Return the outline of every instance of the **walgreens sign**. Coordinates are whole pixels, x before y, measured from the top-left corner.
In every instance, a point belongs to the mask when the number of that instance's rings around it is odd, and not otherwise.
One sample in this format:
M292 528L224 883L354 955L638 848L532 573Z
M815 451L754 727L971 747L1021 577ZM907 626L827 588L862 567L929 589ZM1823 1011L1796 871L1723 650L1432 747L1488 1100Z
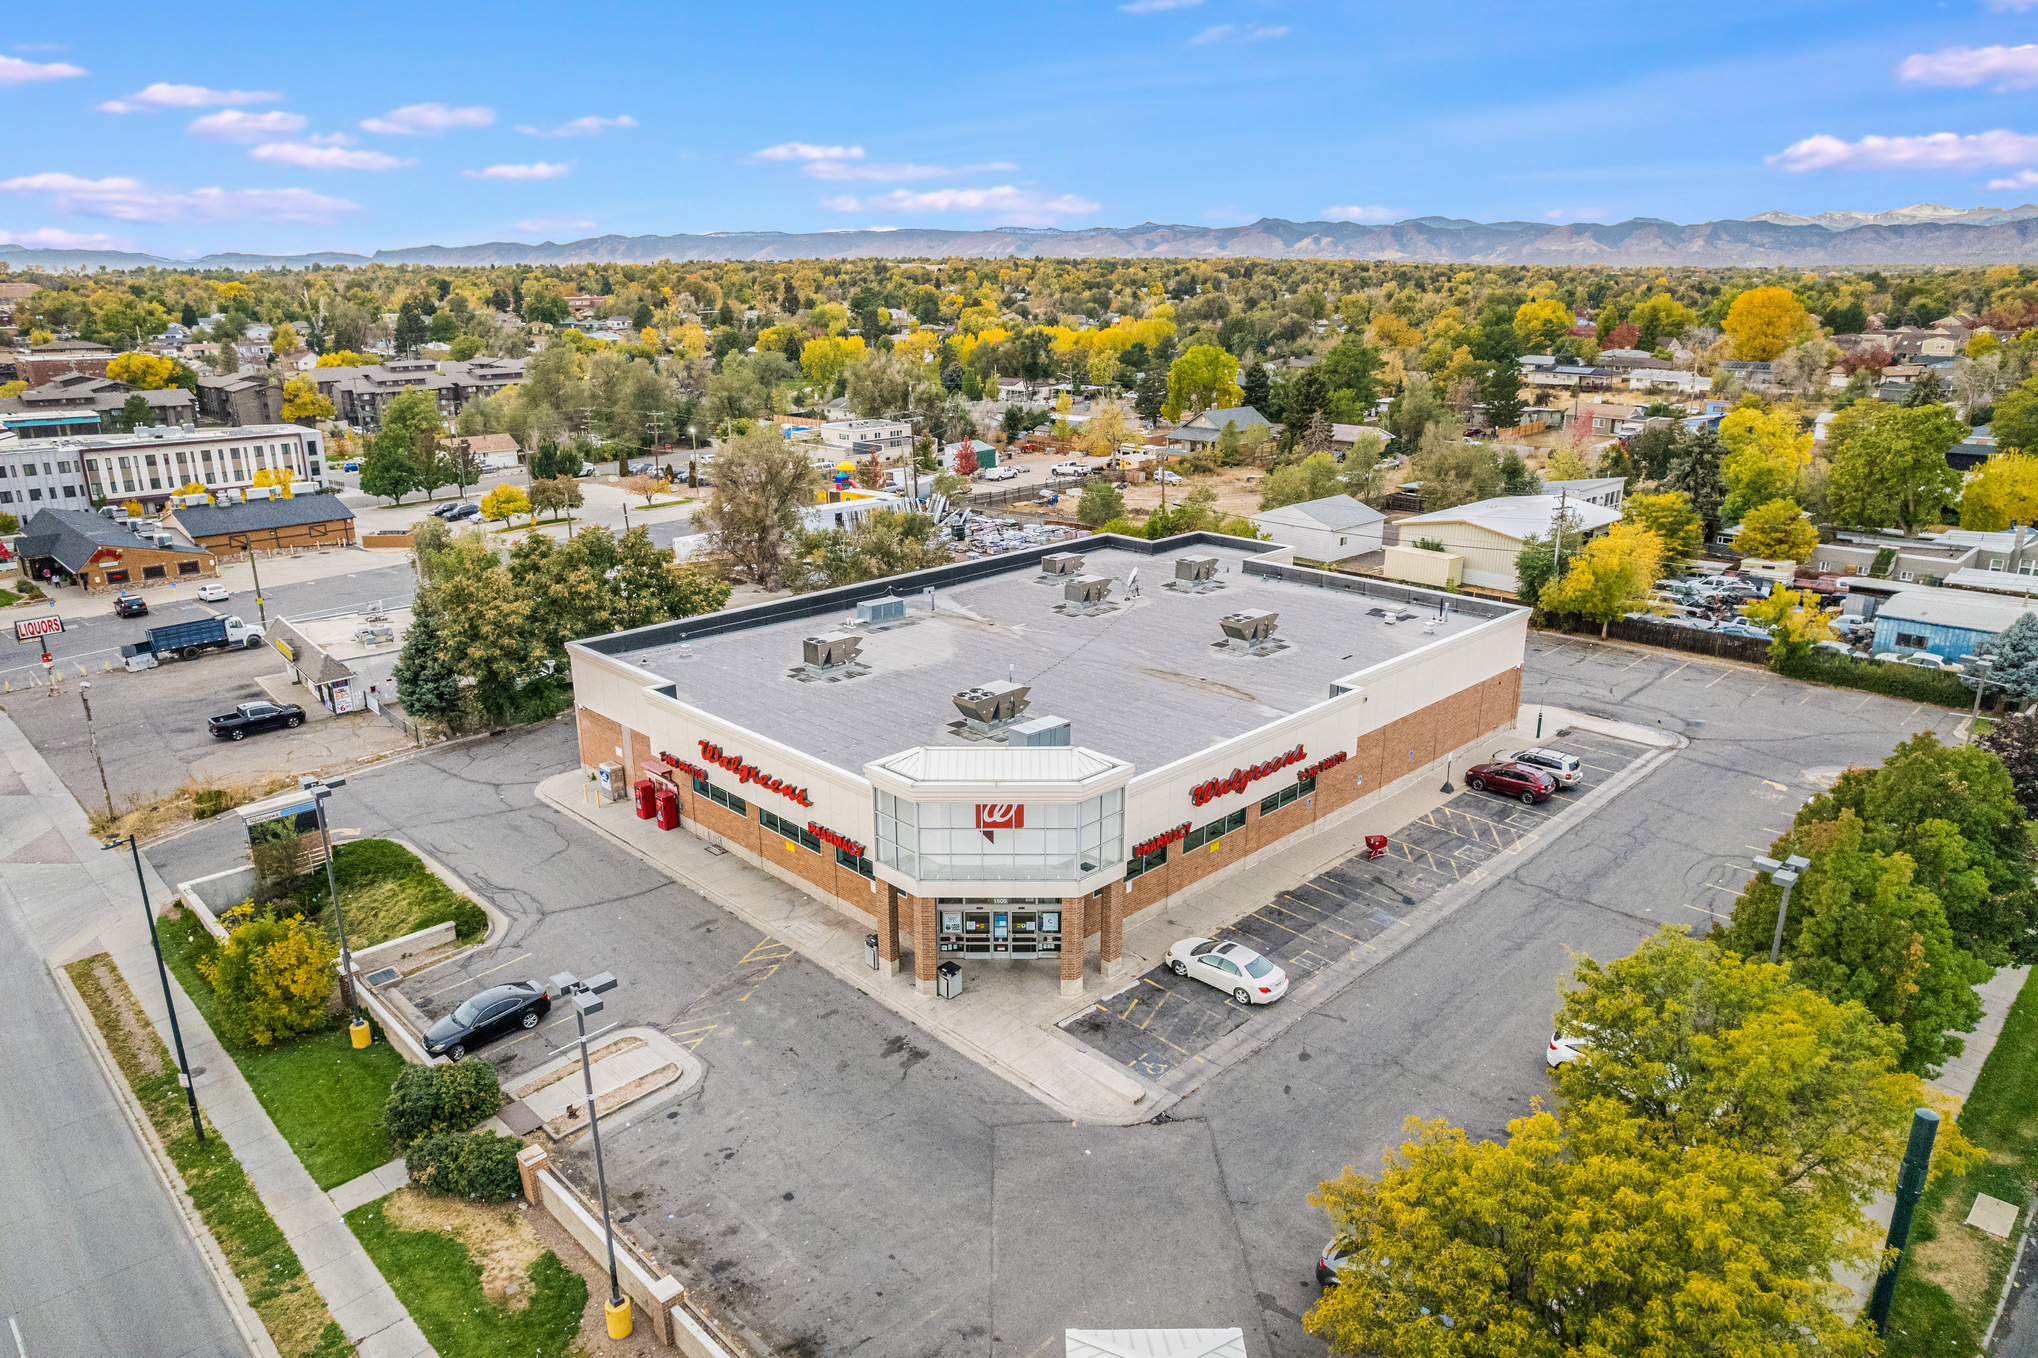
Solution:
M1202 806L1221 796L1246 790L1251 784L1301 762L1307 757L1304 746L1299 744L1291 750L1264 762L1241 769L1235 769L1224 777L1211 779L1192 788L1190 793L1193 805Z
M797 787L770 776L760 769L747 763L739 756L725 753L719 746L702 739L699 744L703 759L736 775L740 783L752 784L786 797L800 805L809 807L813 805L805 787Z

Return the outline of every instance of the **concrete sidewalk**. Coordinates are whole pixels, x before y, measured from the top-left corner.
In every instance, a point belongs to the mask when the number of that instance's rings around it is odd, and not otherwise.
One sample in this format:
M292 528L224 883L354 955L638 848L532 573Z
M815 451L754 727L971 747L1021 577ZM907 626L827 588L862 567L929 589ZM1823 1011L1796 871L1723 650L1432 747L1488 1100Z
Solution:
M910 965L890 977L866 963L865 937L875 926L690 833L665 832L637 816L628 800L605 806L595 803L578 768L545 779L537 786L538 799L593 827L686 887L808 958L1073 1120L1124 1125L1148 1120L1190 1092L1179 1080L1161 1084L1136 1075L1056 1027L1155 966L1174 942L1188 934L1208 936L1280 893L1362 850L1366 833L1395 833L1449 799L1441 790L1445 760L1401 778L1400 786L1358 816L1295 840L1174 902L1127 921L1121 969L1108 979L1101 972L1095 939L1090 941L1081 996L1063 997L1039 970L1020 965L971 967L962 995L950 1000L919 994ZM1594 722L1593 729L1658 750L1643 761L1650 768L1681 742L1677 737L1620 723ZM1487 757L1494 742L1515 738L1496 734L1451 753L1458 770ZM1544 708L1544 731L1553 735L1555 714L1584 728L1587 720ZM1398 931L1397 949L1434 921L1426 916L1419 926ZM1523 709L1533 730L1535 708Z
M414 1358L434 1352L329 1200L315 1185L201 1016L179 990L177 1016L201 1106L241 1164L332 1314L363 1358ZM127 852L105 852L89 831L86 816L12 722L0 722L0 780L14 778L39 795L10 804L10 819L0 827L0 854L17 889L39 893L43 877L65 910L38 934L53 943L46 958L53 968L102 951L110 953L145 1015L169 1048L172 1043L147 922L139 909L133 859ZM160 914L176 896L142 860L151 903ZM229 1276L222 1286L239 1289Z

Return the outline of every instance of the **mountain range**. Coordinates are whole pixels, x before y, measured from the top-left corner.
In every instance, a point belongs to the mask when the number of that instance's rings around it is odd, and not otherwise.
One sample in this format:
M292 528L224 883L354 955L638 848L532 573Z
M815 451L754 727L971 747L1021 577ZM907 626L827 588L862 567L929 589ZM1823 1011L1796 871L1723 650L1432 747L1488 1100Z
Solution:
M1429 215L1384 225L1263 218L1249 225L1221 227L1153 223L1074 230L1011 227L968 230L936 228L868 229L805 233L753 231L637 236L604 235L563 243L500 242L377 250L373 255L333 252L281 255L224 253L183 260L119 251L46 249L0 244L0 261L18 269L143 268L247 270L383 263L452 267L622 262L942 257L1355 259L1512 265L1916 267L1943 264L2038 263L2038 203L1997 210L1924 204L1873 214L1827 212L1805 217L1773 210L1745 219L1682 225L1651 217L1614 223L1477 222Z

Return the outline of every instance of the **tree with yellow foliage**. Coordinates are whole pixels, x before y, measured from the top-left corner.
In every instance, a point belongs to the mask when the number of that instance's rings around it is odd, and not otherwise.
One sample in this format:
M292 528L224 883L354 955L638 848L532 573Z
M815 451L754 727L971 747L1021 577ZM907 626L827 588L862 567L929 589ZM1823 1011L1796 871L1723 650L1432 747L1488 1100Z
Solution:
M1744 613L1750 622L1769 631L1771 635L1770 664L1779 666L1808 653L1818 642L1834 639L1834 633L1817 601L1819 597L1808 591L1793 591L1776 584L1767 598L1750 602Z
M2002 347L2001 342L1995 334L1987 332L1978 332L1970 337L1965 346L1965 356L1971 359L1979 359L1996 352Z
M1401 317L1390 312L1381 315L1372 321L1369 333L1375 345L1383 350L1397 350L1415 347L1421 343L1422 336L1420 331Z
M1080 431L1081 446L1092 455L1104 456L1115 452L1120 444L1131 441L1134 434L1117 404L1103 403L1097 411L1085 422Z
M1735 539L1736 549L1744 556L1764 560L1790 560L1798 562L1809 560L1818 542L1818 531L1805 516L1801 507L1795 500L1780 497L1757 506L1748 512Z
M866 351L863 339L859 336L827 336L807 341L800 351L800 366L808 378L822 394L824 401L831 390L836 379L849 364L863 358Z
M293 352L300 347L296 331L289 322L276 324L272 331L271 352L279 356Z
M505 482L497 485L483 498L480 508L481 516L491 522L502 522L520 514L529 515L532 511L531 501L525 491L519 486Z
M660 341L659 331L654 327L646 326L640 330L638 338L640 344L648 348L658 348Z
M270 487L275 493L271 498L278 499L292 499L293 473L286 469L265 469L255 471L251 484L256 487Z
M1731 304L1723 325L1724 332L1733 342L1737 360L1766 361L1776 358L1800 340L1810 328L1810 318L1804 307L1787 288L1763 286L1740 293Z
M179 487L175 494L179 496L210 495L209 489L202 483L194 479Z
M335 408L330 400L322 394L316 384L307 376L296 376L285 381L283 415L286 420L294 423L335 418Z
M1542 589L1538 602L1545 611L1553 613L1573 612L1601 624L1603 637L1611 619L1645 608L1650 592L1660 574L1664 545L1654 532L1639 524L1623 522L1613 525L1605 535L1590 540L1563 577Z
M337 946L299 916L279 921L271 910L233 929L224 943L197 961L197 970L213 987L224 1036L241 1045L267 1047L280 1040L318 1029L326 1022L326 1002L334 987Z
M139 352L125 352L117 355L107 363L106 376L140 390L163 390L173 385L176 365L172 359Z
M324 353L317 359L315 367L358 367L373 366L380 361L376 356L353 351L342 350Z
M1553 299L1526 302L1518 308L1513 321L1514 330L1531 352L1546 352L1568 333L1575 323L1575 316L1570 306Z
M677 352L688 360L700 357L708 349L709 339L704 328L696 322L687 321L672 333L672 342Z
M2030 524L2038 520L2038 456L2021 452L1999 452L1992 456L1966 481L1959 501L1961 528L1982 531L2005 531L2015 523Z
M1239 368L1237 359L1223 349L1208 345L1194 345L1176 358L1169 368L1167 398L1161 413L1172 422L1186 412L1193 414L1211 408L1235 408L1244 395L1236 380Z
M1765 411L1750 400L1721 419L1719 438L1729 451L1720 466L1731 492L1721 508L1721 522L1732 525L1754 506L1795 493L1812 458L1813 432L1802 427L1802 421L1793 408Z

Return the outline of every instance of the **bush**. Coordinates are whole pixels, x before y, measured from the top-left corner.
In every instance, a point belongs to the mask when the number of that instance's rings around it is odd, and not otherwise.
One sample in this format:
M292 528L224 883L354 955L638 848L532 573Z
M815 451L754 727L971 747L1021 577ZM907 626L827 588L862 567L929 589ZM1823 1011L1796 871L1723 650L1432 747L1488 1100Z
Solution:
M1971 703L1971 693L1954 674L1894 663L1865 660L1815 650L1801 656L1789 658L1778 657L1772 662L1775 671L1788 677L1869 692L1904 700L1962 709Z
M430 1194L446 1194L492 1202L506 1202L521 1195L521 1182L516 1158L524 1143L515 1138L487 1132L442 1132L424 1136L408 1149L403 1159L410 1183Z
M230 790L222 788L205 788L194 792L192 800L192 815L195 820L206 819L222 813L233 806Z
M454 1064L429 1066L405 1066L392 1086L384 1114L384 1125L397 1149L404 1150L425 1136L448 1131L465 1131L494 1113L501 1103L498 1076L492 1064L478 1058L469 1058Z
M250 845L250 859L256 870L258 885L256 894L259 899L272 900L297 892L303 856L302 836L288 820L278 820L258 827L263 837Z
M215 991L219 1016L227 1038L241 1045L268 1046L279 1040L326 1027L329 1017L326 1005L336 983L334 967L338 948L299 917L278 921L272 910L233 929L225 942L196 963L199 970Z

